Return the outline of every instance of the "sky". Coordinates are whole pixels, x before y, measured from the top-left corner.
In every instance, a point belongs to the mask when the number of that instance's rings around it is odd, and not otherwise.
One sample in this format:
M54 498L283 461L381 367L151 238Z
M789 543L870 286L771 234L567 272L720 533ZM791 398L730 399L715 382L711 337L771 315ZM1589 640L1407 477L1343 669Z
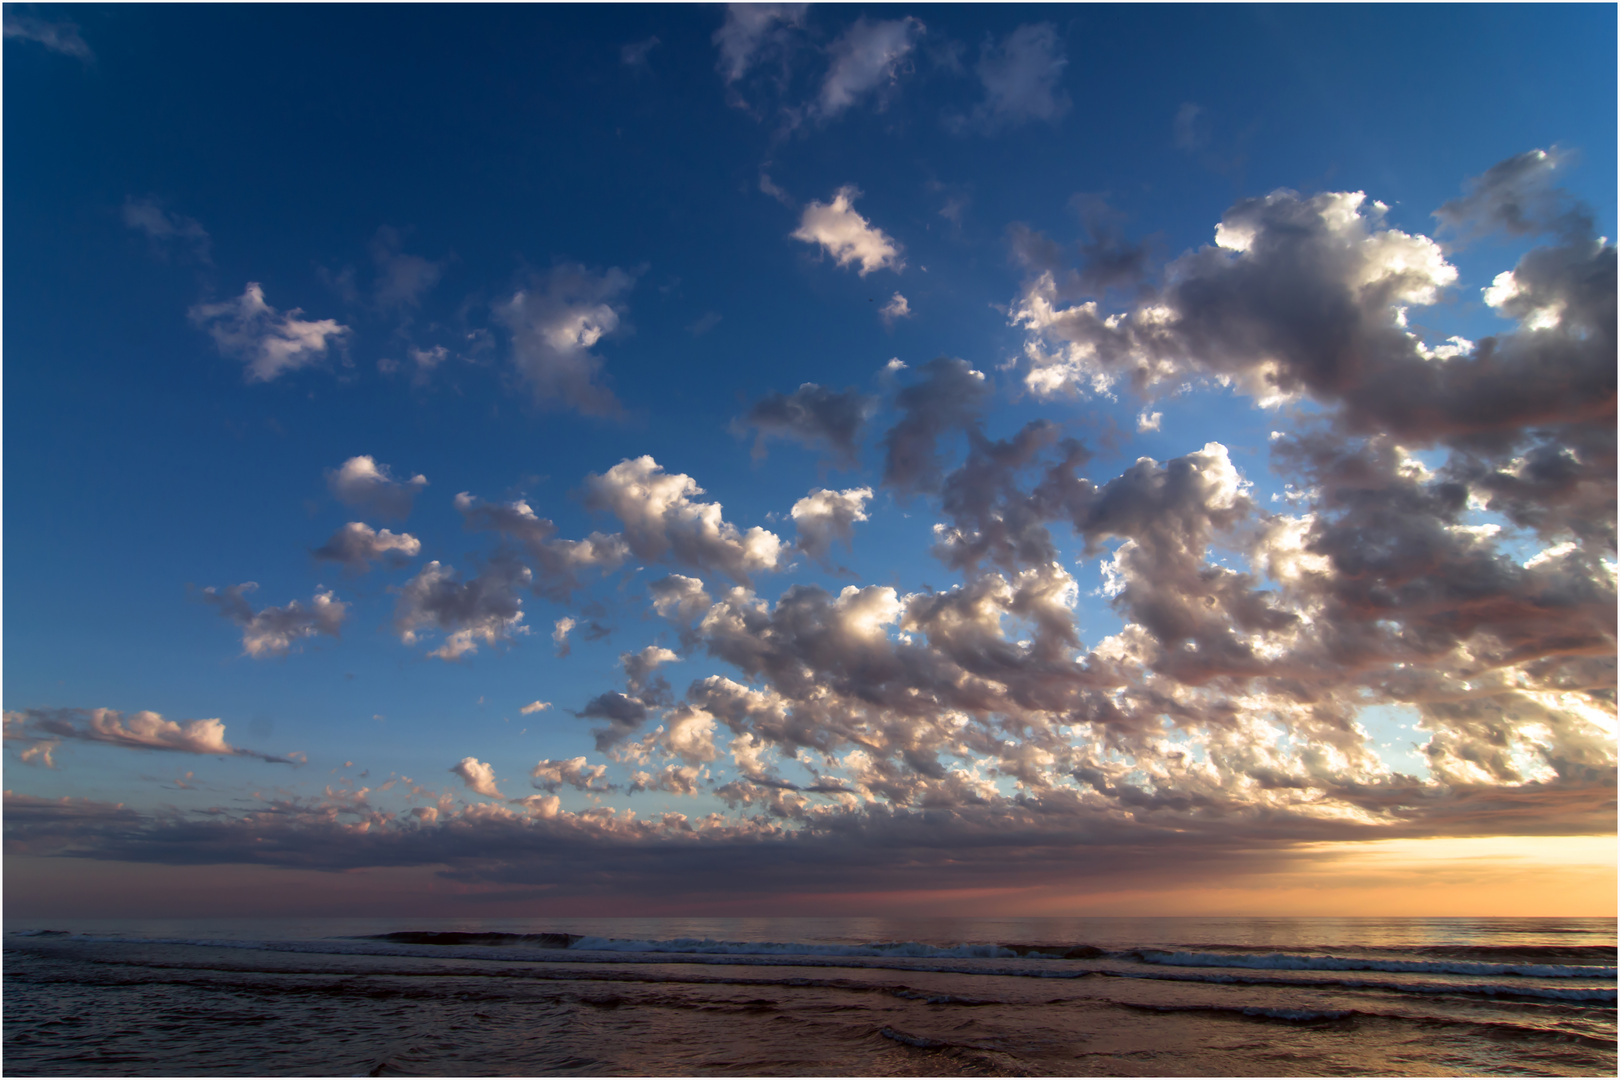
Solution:
M1150 914L1612 915L1615 909L1616 17L1614 6L9 6L4 9L4 810L6 915Z

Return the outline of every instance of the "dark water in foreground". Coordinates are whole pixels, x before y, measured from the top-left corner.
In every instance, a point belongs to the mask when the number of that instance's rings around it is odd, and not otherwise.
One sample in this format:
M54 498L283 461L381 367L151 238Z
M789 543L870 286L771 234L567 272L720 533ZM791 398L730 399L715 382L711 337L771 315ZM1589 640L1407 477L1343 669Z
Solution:
M548 919L544 920L15 921L4 928L4 1072L21 1075L1615 1075L1616 1065L1615 920L999 919Z

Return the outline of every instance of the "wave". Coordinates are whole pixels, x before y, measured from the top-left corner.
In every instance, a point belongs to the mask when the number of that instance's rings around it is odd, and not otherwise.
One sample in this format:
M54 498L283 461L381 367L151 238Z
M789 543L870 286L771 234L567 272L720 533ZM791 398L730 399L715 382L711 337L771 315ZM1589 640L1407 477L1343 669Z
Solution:
M1173 966L1315 971L1371 971L1407 973L1548 978L1612 979L1616 977L1616 967L1536 964L1525 964L1345 957L1329 955L1182 952L1151 950L1134 950L1134 957L1145 963Z
M1046 959L1095 959L1112 955L1092 946L1048 946L1021 944L964 944L940 946L907 941L848 944L794 942L747 942L693 938L663 939L625 939L561 933L526 934L408 931L369 936L362 939L421 945L514 947L531 947L589 952L704 955L945 958L1010 959L1024 957Z
M983 976L1063 979L1109 977L1223 984L1312 988L1331 987L1417 995L1466 995L1614 1006L1617 994L1613 986L1540 985L1530 982L1375 980L1324 977L1332 970L1239 965L1229 956L1220 957L1224 971L1196 971L1193 965L1134 964L1144 953L1108 954L1092 964L1036 967L983 961L1044 959L1038 950L1019 955L1002 945L931 946L910 942L846 945L799 943L753 943L684 939L650 942L569 935L436 934L404 932L415 940L394 935L312 940L175 939L69 935L70 939L92 943L183 946L311 954L569 963L574 964L687 964L814 968L843 966ZM569 942L555 947L546 939ZM512 948L489 947L494 941Z

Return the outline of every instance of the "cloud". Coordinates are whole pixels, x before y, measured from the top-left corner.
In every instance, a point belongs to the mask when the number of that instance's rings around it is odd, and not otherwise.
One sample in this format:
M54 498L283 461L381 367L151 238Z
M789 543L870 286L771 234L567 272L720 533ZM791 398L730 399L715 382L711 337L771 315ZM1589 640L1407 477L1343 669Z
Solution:
M585 756L579 756L571 759L561 760L541 759L531 771L531 784L538 789L554 793L566 786L582 791L612 791L615 787L604 780L608 768L604 765L589 765Z
M388 518L403 518L409 516L416 494L429 483L420 473L407 481L396 480L387 464L379 465L371 455L359 455L346 460L339 468L326 472L329 491L341 502L350 507L366 509Z
M620 60L623 65L631 67L646 66L649 53L662 42L655 35L643 40L624 44L620 49Z
M139 199L128 196L121 211L125 226L145 233L157 251L165 253L173 249L179 249L204 264L211 264L211 239L202 225L194 219L166 210L153 198Z
M883 439L886 455L883 482L902 491L936 490L944 472L937 443L947 431L974 426L991 395L983 374L958 358L939 357L920 367L921 379L899 390L895 404L903 415Z
M725 20L712 39L720 51L719 68L727 83L737 82L764 56L781 49L788 33L802 26L808 3L769 4L735 3L728 5Z
M403 236L399 230L386 225L379 228L370 245L372 257L377 273L374 294L376 305L384 310L413 308L419 305L424 295L438 283L443 273L443 264L402 252Z
M241 584L222 588L208 587L203 590L203 599L214 605L222 615L242 628L244 653L255 659L287 655L294 644L306 638L321 634L338 637L348 612L348 604L335 599L332 592L318 587L307 609L295 600L282 607L268 607L254 613L245 596L259 587L254 581Z
M541 404L559 403L589 415L612 415L619 411L618 399L600 380L603 360L591 351L599 341L620 331L625 308L621 298L633 285L634 277L613 266L599 275L578 264L563 264L542 276L536 275L528 285L494 307L495 316L511 333L513 366Z
M1145 409L1139 412L1136 422L1136 428L1138 432L1160 431L1163 416L1162 412L1156 411L1150 412Z
M293 759L230 746L225 739L225 726L219 719L200 719L177 722L166 720L158 713L143 710L127 714L104 708L58 708L9 711L4 714L6 741L44 741L45 750L40 756L45 767L55 768L49 752L62 740L96 742L136 749L211 755L251 757L273 763L294 764ZM29 750L24 750L24 760L28 760Z
M660 616L684 623L689 623L707 610L712 601L700 579L674 574L650 583L648 589L655 610Z
M1067 59L1054 26L1048 22L1019 26L996 46L986 43L975 70L987 95L966 118L958 118L950 125L960 130L975 130L987 133L1035 120L1054 123L1070 109L1071 100L1060 84Z
M623 536L595 531L583 540L555 539L556 527L551 520L538 517L527 503L520 499L508 504L485 503L464 492L456 495L455 504L468 528L494 531L518 542L539 567L540 575L536 590L556 600L564 600L581 585L578 574L588 568L610 571L622 565L631 552Z
M1105 316L1095 301L1061 308L1053 275L1041 273L1014 307L1011 320L1028 331L1023 382L1038 398L1098 393L1124 378L1141 395L1199 376L1227 381L1264 405L1307 396L1333 407L1340 427L1354 435L1383 431L1420 443L1444 442L1502 449L1530 426L1554 418L1612 416L1615 247L1590 235L1580 214L1559 218L1571 227L1552 245L1529 252L1485 292L1485 301L1519 324L1514 331L1482 340L1431 347L1407 327L1407 309L1434 304L1458 276L1437 242L1383 226L1385 207L1354 191L1307 196L1280 191L1232 206L1215 230L1215 244L1185 254L1166 267L1163 284L1133 310ZM1475 196L1504 190L1505 182L1481 181L1471 188Z
M1208 145L1210 138L1208 131L1205 108L1197 103L1185 102L1179 106L1172 125L1173 144L1178 149L1191 153Z
M79 32L78 26L71 21L65 20L53 22L17 13L8 9L3 16L3 32L5 38L36 42L51 51L76 58L88 63L94 59L92 51Z
M596 749L600 752L605 752L630 738L645 722L649 714L647 706L636 697L617 692L608 692L591 699L577 715L583 718L605 720L609 726L594 731Z
M1553 232L1580 235L1591 233L1591 214L1553 183L1554 175L1569 162L1565 153L1535 149L1504 160L1465 184L1466 196L1446 202L1433 214L1443 225L1468 238L1497 230L1518 237Z
M395 534L386 529L378 531L361 522L349 522L337 530L325 544L313 550L315 559L341 563L348 569L362 573L370 569L371 563L381 560L400 562L420 554L421 542L409 534Z
M869 92L897 82L906 59L926 29L921 22L913 17L890 21L868 22L863 15L831 47L831 61L816 103L819 114L826 119L836 116Z
M910 317L912 312L907 299L897 291L879 312L886 325L892 326L896 320Z
M717 572L738 581L747 581L753 573L777 568L784 560L783 546L778 536L757 526L742 532L723 519L721 504L696 501L704 492L689 475L666 473L650 455L621 461L603 475L588 474L583 485L584 503L589 509L612 511L624 525L623 540L638 559L669 560L686 567Z
M188 313L192 322L208 332L223 355L240 357L245 362L248 382L268 382L285 373L314 365L324 358L330 344L341 341L352 331L333 319L309 320L301 319L302 308L281 312L266 303L262 287L257 282L249 282L240 298L213 304L197 304Z
M537 700L521 707L520 712L523 715L530 715L551 708L551 703Z
M461 777L467 789L477 794L493 798L506 799L498 790L493 767L489 764L481 762L469 755L447 770Z
M818 488L796 502L790 512L799 534L797 546L812 558L825 564L829 556L832 542L837 539L847 546L852 544L854 523L867 520L865 506L872 496L872 489L863 487L839 491Z
M427 655L452 661L477 651L477 640L492 647L525 632L519 590L530 582L530 570L509 561L494 560L477 576L463 582L456 571L436 560L430 562L401 588L394 615L394 627L405 645L416 645L424 630L438 630L447 634L441 646Z
M858 442L862 426L876 408L876 399L860 394L852 387L838 392L814 383L804 383L791 394L768 393L732 422L732 430L740 434L751 428L757 431L753 454L757 460L766 456L766 442L772 438L789 439L811 449L819 448L829 453L839 467L852 468L858 464Z
M556 648L556 654L559 658L568 656L572 650L567 637L577 624L574 618L567 616L555 620L552 639Z
M804 209L799 227L791 234L793 238L820 246L834 257L839 267L860 262L859 275L863 277L874 270L889 269L897 273L906 267L899 248L893 239L874 227L853 209L853 201L861 194L852 184L838 189L829 205L812 200Z
M719 324L722 320L722 316L718 313L711 311L706 313L686 327L687 331L695 336L701 336L707 333Z

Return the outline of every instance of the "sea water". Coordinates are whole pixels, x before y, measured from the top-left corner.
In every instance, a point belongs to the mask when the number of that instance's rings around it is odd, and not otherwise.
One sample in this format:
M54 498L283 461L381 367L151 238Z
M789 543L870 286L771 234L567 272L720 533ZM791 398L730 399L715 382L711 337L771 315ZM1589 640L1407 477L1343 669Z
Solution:
M1286 1075L1614 1075L1616 1068L1616 921L1587 919L854 919L553 919L9 921L5 927L4 1068L8 1075Z

